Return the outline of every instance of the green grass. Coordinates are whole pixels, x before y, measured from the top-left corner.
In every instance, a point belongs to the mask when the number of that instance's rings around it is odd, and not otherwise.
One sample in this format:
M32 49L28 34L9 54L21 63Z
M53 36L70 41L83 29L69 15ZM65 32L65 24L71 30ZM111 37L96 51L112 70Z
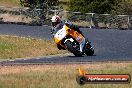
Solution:
M44 40L29 38L14 37L12 36L0 36L0 59L12 59L19 58L34 57L42 56L53 55L63 53L65 53L65 51L59 51L56 47L55 43L52 41L44 39Z
M0 44L0 52L4 52L4 51L12 49L12 45L8 43L4 42L6 41L1 41Z
M0 0L0 4L1 6L5 6L14 7L15 6L20 7L21 5L20 4L20 0ZM68 6L62 3L69 2L69 0L59 0L62 4L59 5L62 6L66 11L68 8Z
M62 6L64 10L68 10L69 9L68 4L68 2L71 0L59 0L59 5L61 8Z
M86 84L82 86L78 85L76 81L76 73L77 75L76 69L80 66L78 65L72 64L74 65L47 65L25 66L11 66L1 67L1 71L2 71L0 74L1 79L0 80L0 88L132 88L132 83L128 84ZM128 74L128 73L132 75L132 63L124 64L126 65L122 64L115 63L116 65L111 64L113 63L106 63L108 64L102 63L100 64L93 64L83 65L86 69L87 67L87 73L90 74L124 74ZM100 67L95 67L98 66Z

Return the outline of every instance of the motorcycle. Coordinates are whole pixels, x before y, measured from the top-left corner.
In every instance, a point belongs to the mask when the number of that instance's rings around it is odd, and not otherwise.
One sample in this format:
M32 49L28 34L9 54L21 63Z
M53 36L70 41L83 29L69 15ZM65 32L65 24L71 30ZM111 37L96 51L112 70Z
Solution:
M76 56L81 56L85 54L88 56L92 56L94 54L94 50L91 45L89 41L83 37L83 35L72 29L71 29L66 25L64 25L62 29L58 30L55 34L53 38L54 38L54 40L57 45L58 49L62 50L61 49L70 51L72 53Z

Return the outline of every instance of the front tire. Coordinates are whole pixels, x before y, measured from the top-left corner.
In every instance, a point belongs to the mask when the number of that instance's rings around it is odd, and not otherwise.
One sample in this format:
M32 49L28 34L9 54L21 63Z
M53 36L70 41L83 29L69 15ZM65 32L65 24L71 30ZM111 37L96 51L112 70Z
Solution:
M87 40L85 47L86 49L85 54L88 56L92 56L94 54L94 50L89 42Z
M77 50L77 49L73 47L72 43L70 41L66 41L65 44L68 50L69 51L74 54L74 55L78 57L82 56L81 52Z
M88 56L92 56L94 54L94 50L95 49L91 48L89 49L84 53Z

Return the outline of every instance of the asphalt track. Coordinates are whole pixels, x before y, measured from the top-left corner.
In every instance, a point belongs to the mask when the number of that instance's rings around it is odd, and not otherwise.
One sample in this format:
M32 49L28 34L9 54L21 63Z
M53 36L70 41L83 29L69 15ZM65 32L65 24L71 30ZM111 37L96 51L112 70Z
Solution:
M64 56L52 56L35 58L27 59L23 58L25 59L10 61L6 61L0 62L0 64L34 64L43 63L41 64L50 63L76 63L91 62L95 62L119 61L132 61L132 30L125 30L103 29L95 29L81 28L81 29L85 36L86 37L91 41L92 45L93 46L95 50L95 54L93 56L89 56L77 57L73 56L72 54ZM50 27L46 26L28 26L22 25L4 24L0 24L0 34L3 35L9 35L26 37L30 37L42 39L52 39L52 37L50 34Z

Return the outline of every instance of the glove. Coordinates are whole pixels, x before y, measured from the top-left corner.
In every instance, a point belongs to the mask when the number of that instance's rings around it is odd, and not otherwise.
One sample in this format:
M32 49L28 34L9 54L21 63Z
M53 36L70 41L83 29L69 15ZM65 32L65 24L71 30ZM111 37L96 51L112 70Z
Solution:
M53 34L55 30L53 27L51 30L51 34Z

